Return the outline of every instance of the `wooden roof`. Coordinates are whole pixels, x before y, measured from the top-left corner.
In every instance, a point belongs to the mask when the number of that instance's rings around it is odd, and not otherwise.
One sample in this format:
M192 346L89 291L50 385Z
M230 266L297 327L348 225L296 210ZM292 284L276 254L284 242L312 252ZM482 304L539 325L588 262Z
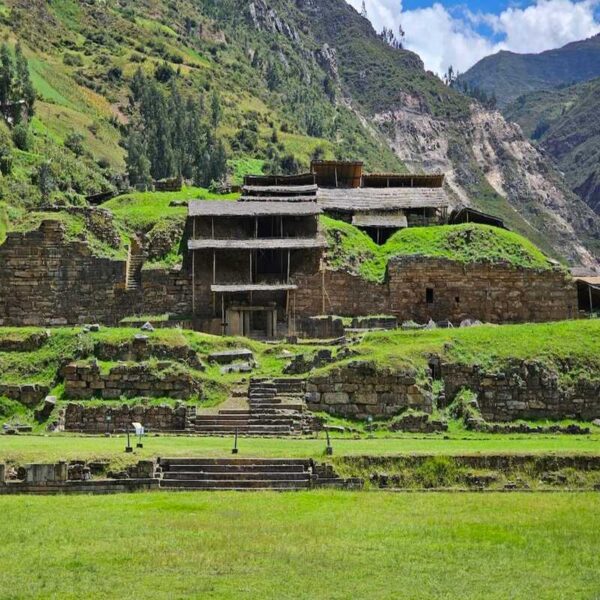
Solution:
M353 213L357 212L384 211L392 211L405 209L446 208L449 204L448 200L443 188L357 188L353 189L319 189L318 202L324 212L328 210Z
M576 281L587 285L595 289L600 289L600 276L590 276L588 277L575 277Z
M327 242L323 237L318 236L311 238L266 238L236 239L214 239L210 238L194 239L188 240L188 250L270 250L287 249L291 250L298 249L311 249L327 247Z
M240 197L237 201L244 202L312 202L316 202L317 198L316 194L305 196L306 195L290 196L259 196L245 195Z
M490 225L500 228L506 229L504 222L501 218L483 212L470 207L460 206L451 212L448 222L450 224L475 223Z
M189 217L246 217L269 216L315 216L323 212L315 202L297 202L293 203L256 201L246 202L220 201L190 201L188 211Z
M254 292L285 291L298 290L297 285L289 284L231 284L227 285L211 285L211 291L217 293L231 293Z
M293 186L315 184L315 175L312 173L305 173L297 175L257 175L249 174L244 177L244 186L260 186L295 185Z
M416 174L412 173L408 174L388 173L374 173L363 175L362 182L363 187L422 187L429 188L442 187L444 182L445 174Z
M283 195L287 195L291 196L295 195L316 194L317 190L317 184L308 184L306 185L246 185L242 188L244 195L264 194Z
M384 229L399 229L408 227L408 223L406 215L402 214L396 214L392 213L384 214L356 213L353 217L352 224L358 227L374 227Z
M355 188L360 186L361 182L363 165L362 161L312 161L311 166L311 170L316 176L316 180L319 186Z

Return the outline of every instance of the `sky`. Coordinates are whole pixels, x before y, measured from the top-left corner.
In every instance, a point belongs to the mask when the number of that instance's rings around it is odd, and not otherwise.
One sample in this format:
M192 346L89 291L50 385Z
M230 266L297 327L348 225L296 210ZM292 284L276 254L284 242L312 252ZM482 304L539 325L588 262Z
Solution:
M511 1L487 0L480 1L468 0L365 0L368 17L379 32L384 26L397 32L400 24L405 32L405 47L418 53L425 63L426 68L442 75L451 66L460 72L464 72L483 57L504 50L522 53L537 53L600 33L600 0L531 0ZM363 0L346 0L360 12Z

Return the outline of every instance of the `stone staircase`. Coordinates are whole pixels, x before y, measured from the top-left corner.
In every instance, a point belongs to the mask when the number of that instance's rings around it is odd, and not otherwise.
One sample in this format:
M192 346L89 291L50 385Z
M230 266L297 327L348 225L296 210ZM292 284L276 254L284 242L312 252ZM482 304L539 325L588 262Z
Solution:
M248 389L248 408L223 409L213 415L196 415L194 431L202 435L233 435L237 432L240 436L266 436L273 437L298 435L309 432L305 411L304 393L305 385L303 380L289 378L273 379L252 379Z
M134 291L140 288L141 282L141 272L145 257L143 248L139 242L133 237L130 242L127 262L126 283L126 289L129 291Z
M169 458L160 460L160 469L162 473L160 488L167 490L180 490L184 491L203 490L209 491L222 490L306 490L310 488L313 477L312 470L312 461L300 459L243 459Z

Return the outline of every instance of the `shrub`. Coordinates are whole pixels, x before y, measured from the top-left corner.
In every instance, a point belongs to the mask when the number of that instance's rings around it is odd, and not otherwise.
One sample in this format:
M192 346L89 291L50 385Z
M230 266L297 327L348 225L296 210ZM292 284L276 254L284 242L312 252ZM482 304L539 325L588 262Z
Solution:
M64 142L64 146L68 149L72 151L76 156L82 156L85 150L83 146L83 142L84 138L81 134L75 133L70 133L67 137Z
M20 124L13 129L12 135L12 139L15 145L19 150L26 151L30 150L32 141L31 140L31 135L26 125Z
M77 53L65 53L63 56L63 62L65 65L72 66L80 67L84 65L83 59L81 55Z
M454 461L448 457L439 456L430 458L424 461L420 467L414 471L417 482L421 484L424 488L433 488L448 487L456 483L459 473L458 469Z

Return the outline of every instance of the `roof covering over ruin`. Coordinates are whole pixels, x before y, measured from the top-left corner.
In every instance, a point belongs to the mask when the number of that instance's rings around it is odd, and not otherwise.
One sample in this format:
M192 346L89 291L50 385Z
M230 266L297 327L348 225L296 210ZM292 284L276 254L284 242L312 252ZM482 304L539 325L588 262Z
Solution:
M285 195L291 196L298 195L316 194L317 190L317 184L308 184L306 185L245 185L242 192L246 195L269 194L278 195L276 196Z
M445 178L444 174L408 174L386 173L374 173L372 174L364 174L362 180L362 185L367 188L378 187L378 188L387 187L393 188L400 187L431 188L442 188Z
M448 208L449 202L443 188L355 188L353 189L320 189L318 195L318 202L324 211L334 211L355 213L359 212L382 211L395 211L403 209L437 209Z
M398 229L407 227L408 223L406 215L400 213L396 214L392 213L382 214L358 213L353 216L352 224L357 227L371 227L385 229Z
M229 285L211 285L211 292L220 293L234 293L257 292L284 291L292 291L298 289L297 285L291 284L231 284Z
M256 201L246 202L218 201L190 201L188 210L190 217L249 217L272 216L316 216L322 212L321 208L314 202L297 202L293 203Z
M311 185L316 183L316 179L314 173L305 173L297 175L246 175L244 178L244 186L276 186L280 185L287 186L294 186Z
M322 237L318 236L311 238L255 238L239 240L240 239L213 239L209 238L195 239L188 240L188 250L269 250L290 249L288 250L319 248L327 247L327 241Z

